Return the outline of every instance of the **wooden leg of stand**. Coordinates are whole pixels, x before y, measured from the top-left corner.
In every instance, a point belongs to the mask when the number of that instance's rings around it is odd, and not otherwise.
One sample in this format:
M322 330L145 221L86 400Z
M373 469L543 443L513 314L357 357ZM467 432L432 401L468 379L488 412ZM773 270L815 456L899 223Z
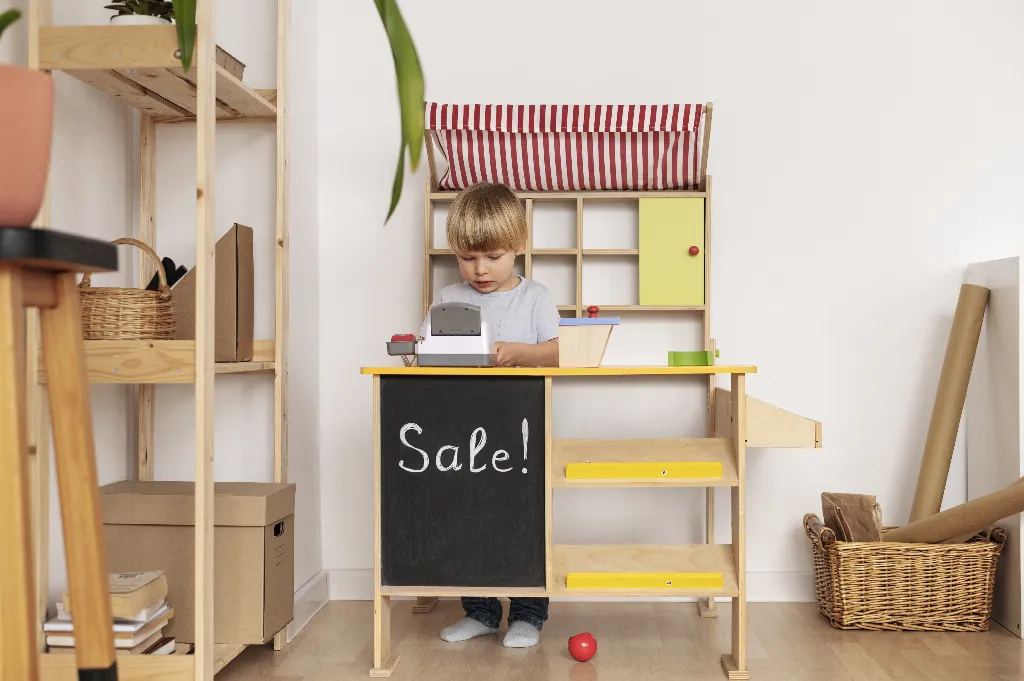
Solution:
M715 499L715 490L714 486L705 488L706 498L706 544L715 544L714 531ZM698 598L698 611L701 618L717 618L718 612L714 596L704 598Z
M416 603L413 607L412 613L417 614L423 614L431 612L439 600L437 597L417 597Z
M387 678L392 675L398 662L399 656L391 654L391 628L390 617L392 602L389 596L381 595L378 589L375 595L374 618L374 666L369 675L372 678Z
M91 406L85 366L85 356L80 324L80 306L73 273L56 274L58 299L56 307L40 309L44 359L46 372L68 573L70 602L75 616L76 659L78 670L91 670L95 680L117 680L109 588L108 567L100 507Z
M4 548L0 552L0 674L0 681L34 680L38 678L35 603L36 591L34 581L29 486L27 423L25 405L25 323L20 270L0 264L0 515L4 520Z

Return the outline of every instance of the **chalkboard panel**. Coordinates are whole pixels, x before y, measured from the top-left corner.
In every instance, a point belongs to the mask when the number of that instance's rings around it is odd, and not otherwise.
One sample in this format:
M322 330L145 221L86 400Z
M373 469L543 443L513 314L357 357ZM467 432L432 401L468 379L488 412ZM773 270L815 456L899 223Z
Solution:
M391 586L543 587L545 583L545 459L544 378L536 377L428 376L382 376L380 388L382 585Z

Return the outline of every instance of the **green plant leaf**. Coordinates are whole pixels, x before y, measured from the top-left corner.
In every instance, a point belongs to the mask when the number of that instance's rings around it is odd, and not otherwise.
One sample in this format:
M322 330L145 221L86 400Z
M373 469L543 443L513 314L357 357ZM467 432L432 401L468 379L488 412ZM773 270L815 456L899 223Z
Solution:
M2 36L3 32L11 25L20 19L22 15L20 11L16 9L11 9L0 14L0 36Z
M172 3L176 25L183 70L187 73L190 67L194 51L196 27L196 0L172 0Z
M395 0L374 0L387 34L394 61L401 120L402 141L398 174L393 188L392 205L388 215L389 219L400 196L404 171L404 152L408 147L411 167L415 171L420 161L424 136L424 100L425 86L420 62L413 41Z

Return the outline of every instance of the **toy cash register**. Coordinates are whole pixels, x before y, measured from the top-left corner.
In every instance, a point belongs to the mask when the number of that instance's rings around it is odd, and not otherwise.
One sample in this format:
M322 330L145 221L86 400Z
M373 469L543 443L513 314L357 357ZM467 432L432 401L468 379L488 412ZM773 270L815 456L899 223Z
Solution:
M396 334L387 344L388 354L394 356L416 355L418 366L463 367L495 366L496 352L491 330L482 317L480 306L467 303L439 303L431 307L426 320L425 337L419 341L411 334Z

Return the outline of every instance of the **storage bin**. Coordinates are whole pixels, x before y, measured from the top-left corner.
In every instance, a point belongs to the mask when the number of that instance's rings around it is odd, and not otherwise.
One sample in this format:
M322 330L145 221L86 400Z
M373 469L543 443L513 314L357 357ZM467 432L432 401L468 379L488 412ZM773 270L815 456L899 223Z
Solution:
M252 228L236 223L216 242L214 275L215 281L214 342L215 362L252 362L254 355L254 238ZM177 320L175 340L195 340L196 284L196 268L192 267L171 289Z
M214 639L216 643L263 644L292 620L294 595L294 484L219 482L215 484L214 521ZM176 611L164 633L182 642L194 643L194 482L123 481L101 487L102 512L110 571L135 571L164 570L168 580L167 602Z
M92 288L90 274L86 273L79 285L80 314L83 340L170 340L176 336L176 314L162 261L154 251L143 242L130 238L121 238L111 242L118 245L132 245L142 250L154 262L159 279L159 289L155 291L133 288L102 287Z
M813 514L806 514L803 520L805 530L812 543L815 589L820 610L836 629L942 631L987 631L990 627L997 561L1006 540L1006 532L997 527L976 536L966 543L950 544L919 544L888 542L843 542Z

